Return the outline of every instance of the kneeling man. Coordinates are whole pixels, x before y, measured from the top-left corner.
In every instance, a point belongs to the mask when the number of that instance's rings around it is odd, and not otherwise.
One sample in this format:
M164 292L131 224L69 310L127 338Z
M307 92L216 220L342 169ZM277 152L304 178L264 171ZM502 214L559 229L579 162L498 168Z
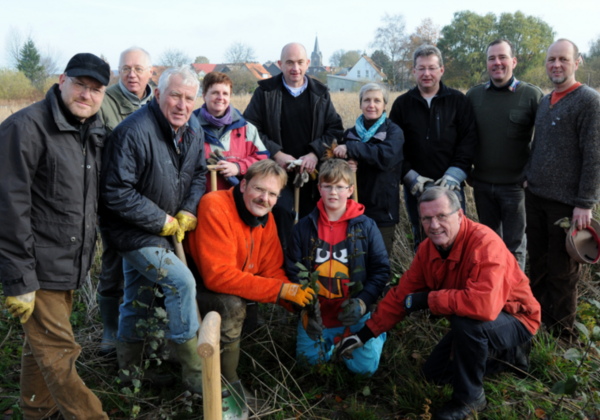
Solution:
M290 302L303 307L312 300L315 294L311 288L302 289L288 280L283 269L284 259L271 210L287 180L287 173L272 160L265 160L254 164L250 167L239 185L230 189L212 192L203 197L198 208L198 227L189 237L188 250L197 266L199 274L197 298L202 316L211 311L217 311L221 316L221 373L230 384L239 380L237 369L240 353L240 341L243 323L246 316L246 300L264 303L277 303L291 310Z
M434 414L434 419L461 419L485 407L486 401L483 389L483 375L506 369L509 364L523 370L528 369L529 342L538 329L541 321L540 305L532 295L528 279L520 269L518 264L499 236L487 227L466 218L455 193L436 186L422 194L419 203L420 218L427 238L419 248L410 268L402 277L398 286L391 290L381 302L372 317L358 333L343 340L339 346L338 355L351 358L353 349L361 347L367 340L389 330L409 314L417 310L430 309L433 314L448 316L452 329L436 346L423 367L423 374L427 380L442 384L451 383L454 389L452 400Z

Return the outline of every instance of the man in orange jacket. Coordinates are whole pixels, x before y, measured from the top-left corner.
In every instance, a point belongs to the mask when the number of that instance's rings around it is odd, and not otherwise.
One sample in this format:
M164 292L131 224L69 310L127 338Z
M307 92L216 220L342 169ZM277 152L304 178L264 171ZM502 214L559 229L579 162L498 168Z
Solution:
M352 351L367 340L389 330L415 310L430 309L433 314L448 316L452 329L436 346L422 368L425 379L439 384L452 383L454 390L452 400L434 414L434 419L445 420L461 419L485 407L486 401L483 389L483 376L512 366L527 371L531 339L541 325L541 307L533 296L528 279L520 269L517 261L504 244L501 238L489 228L466 218L455 193L435 186L423 193L419 201L420 220L428 238L421 244L409 270L403 275L398 286L391 290L380 303L372 317L358 333L343 340L336 351L339 356L352 357Z
M291 310L291 302L303 307L315 297L315 293L310 287L303 290L298 284L290 283L283 270L284 258L271 210L287 180L287 173L272 160L264 160L251 165L240 184L228 190L215 191L204 196L198 206L198 228L189 237L188 250L191 254L198 269L198 305L203 316L210 311L217 311L221 316L221 373L230 384L239 380L237 369L240 353L240 338L245 317L247 301L266 303L277 303Z

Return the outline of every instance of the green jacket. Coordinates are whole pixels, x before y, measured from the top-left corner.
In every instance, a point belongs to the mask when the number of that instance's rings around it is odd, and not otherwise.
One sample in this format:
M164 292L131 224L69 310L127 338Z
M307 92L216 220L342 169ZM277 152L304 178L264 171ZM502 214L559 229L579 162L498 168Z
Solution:
M140 108L140 106L132 103L123 93L118 83L106 89L105 96L99 112L98 114L103 122L104 123L108 138L116 126L127 117Z

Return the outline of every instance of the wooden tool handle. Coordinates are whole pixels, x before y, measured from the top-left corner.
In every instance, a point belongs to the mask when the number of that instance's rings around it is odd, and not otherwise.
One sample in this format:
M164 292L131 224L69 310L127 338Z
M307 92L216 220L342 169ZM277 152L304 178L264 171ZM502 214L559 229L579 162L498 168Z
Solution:
M358 199L357 179L357 177L356 172L353 172L353 176L354 190L353 197L354 201L359 202Z
M203 402L204 412L204 419L209 420L223 420L222 403L220 361L220 332L221 318L219 314L213 311L207 314L202 325L198 342L197 353L202 359Z

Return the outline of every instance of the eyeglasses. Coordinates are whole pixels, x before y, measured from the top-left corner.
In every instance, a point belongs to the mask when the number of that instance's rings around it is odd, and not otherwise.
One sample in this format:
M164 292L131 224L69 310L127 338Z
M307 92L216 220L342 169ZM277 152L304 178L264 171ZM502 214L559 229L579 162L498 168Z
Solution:
M92 97L96 99L101 98L104 94L104 89L99 88L95 88L87 85L78 80L68 76L74 86L74 90L79 94L83 93L87 90L89 90Z
M131 67L125 66L120 69L120 73L127 75L134 71L136 75L141 75L144 71L148 69L148 67L143 67L139 66Z
M435 72L436 70L440 69L439 65L438 67L418 67L416 70L420 73L424 73L427 71L429 71L431 73Z
M325 185L321 185L321 189L327 192L330 192L334 190L339 193L351 187L347 186L339 186Z
M280 197L280 195L257 186L253 186L254 191L261 195L261 196L266 193L267 193L269 198L274 199L276 199Z
M421 217L421 221L423 225L427 225L431 224L433 219L435 219L438 223L442 223L446 221L452 215L458 212L458 209L448 214L439 214L435 216L427 216Z

